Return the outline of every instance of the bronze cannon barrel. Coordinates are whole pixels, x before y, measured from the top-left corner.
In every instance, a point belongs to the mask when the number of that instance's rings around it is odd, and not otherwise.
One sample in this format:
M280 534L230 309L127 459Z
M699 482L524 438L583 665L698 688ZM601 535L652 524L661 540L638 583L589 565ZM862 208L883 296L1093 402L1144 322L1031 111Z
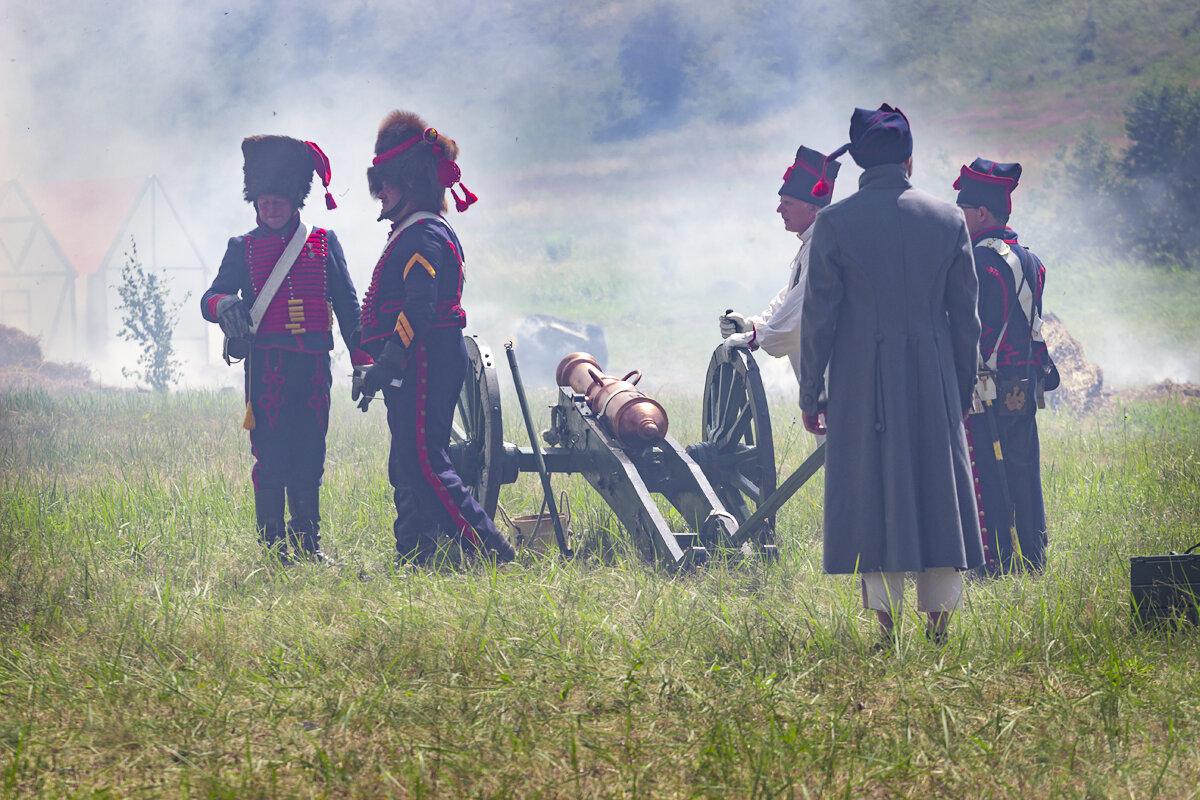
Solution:
M635 370L620 378L605 374L594 357L586 353L572 353L561 361L555 374L559 386L570 386L575 392L584 396L592 412L607 423L614 437L622 446L633 449L641 449L658 443L666 436L669 424L666 412L660 404L637 389L636 384L641 378L640 371Z

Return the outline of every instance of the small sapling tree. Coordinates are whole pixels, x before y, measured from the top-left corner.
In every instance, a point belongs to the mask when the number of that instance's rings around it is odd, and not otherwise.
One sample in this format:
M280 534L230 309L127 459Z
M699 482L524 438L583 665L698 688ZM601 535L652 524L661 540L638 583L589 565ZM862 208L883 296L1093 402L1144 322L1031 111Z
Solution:
M121 301L118 309L122 314L122 326L118 333L121 339L135 343L141 349L137 369L122 368L122 376L143 381L154 391L165 392L178 381L182 367L173 349L172 337L183 301L173 305L169 302L169 290L161 275L147 272L138 257L136 242L131 236L131 249L126 253L117 290Z

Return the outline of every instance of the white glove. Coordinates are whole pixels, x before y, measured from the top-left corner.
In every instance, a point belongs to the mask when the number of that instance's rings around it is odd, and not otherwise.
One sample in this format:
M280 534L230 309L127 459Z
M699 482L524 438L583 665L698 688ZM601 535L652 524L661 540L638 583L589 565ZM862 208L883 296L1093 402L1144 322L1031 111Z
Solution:
M727 351L738 348L745 349L752 349L752 342L755 336L755 332L752 327L749 331L734 333L726 337L722 345Z
M730 335L751 330L752 326L747 321L743 315L731 311L718 317L722 338L728 338Z

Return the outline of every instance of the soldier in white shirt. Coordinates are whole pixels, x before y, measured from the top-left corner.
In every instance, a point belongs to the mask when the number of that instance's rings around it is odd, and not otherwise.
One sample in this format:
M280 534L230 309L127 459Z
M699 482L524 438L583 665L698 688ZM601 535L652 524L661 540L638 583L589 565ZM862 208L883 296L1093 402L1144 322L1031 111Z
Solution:
M840 165L816 150L801 145L797 152L794 164L788 168L783 177L784 184L779 191L780 201L777 211L782 217L785 229L800 238L800 247L789 268L788 281L760 314L746 317L731 310L719 317L720 330L726 347L746 347L752 350L761 349L773 357L788 357L794 373L799 378L800 332L800 319L809 254L808 242L817 212L830 204L834 184Z

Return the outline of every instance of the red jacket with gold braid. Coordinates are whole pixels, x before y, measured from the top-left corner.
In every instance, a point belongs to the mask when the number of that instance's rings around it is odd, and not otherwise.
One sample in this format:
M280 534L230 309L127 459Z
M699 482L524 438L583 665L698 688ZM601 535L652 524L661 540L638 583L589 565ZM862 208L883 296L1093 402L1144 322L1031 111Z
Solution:
M389 336L394 333L407 351L432 331L465 328L466 316L460 304L463 282L463 259L461 245L450 225L440 218L418 221L407 228L384 250L373 272L371 283L363 302L362 347L374 356L378 356Z
M258 347L277 347L304 352L323 352L333 349L332 318L335 314L342 337L351 353L358 347L361 336L359 304L342 249L333 231L313 227L306 243L268 307L252 343ZM201 301L203 318L216 323L216 304L225 295L239 294L249 308L267 280L291 236L281 236L260 226L242 236L230 239L217 276Z

